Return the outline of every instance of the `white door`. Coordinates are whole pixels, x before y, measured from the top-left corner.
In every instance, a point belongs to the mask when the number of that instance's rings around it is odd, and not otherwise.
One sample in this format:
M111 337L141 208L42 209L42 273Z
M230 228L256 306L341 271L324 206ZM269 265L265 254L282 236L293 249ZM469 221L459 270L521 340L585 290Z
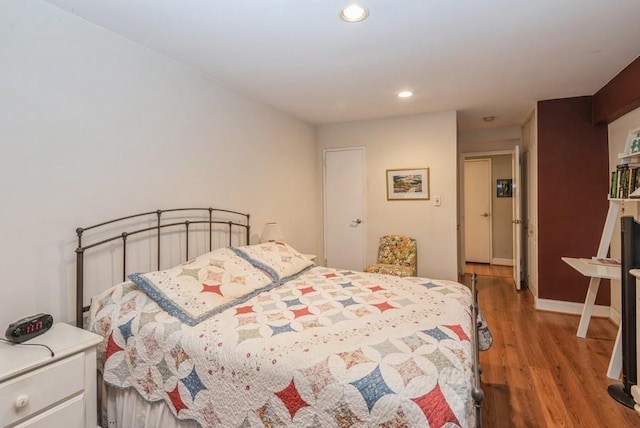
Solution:
M484 263L490 263L491 259L491 159L473 159L464 161L464 225L465 247L465 260L469 262Z
M520 148L516 145L514 151L513 161L514 179L512 186L514 207L513 211L514 241L514 269L513 273L516 289L521 291L522 287L522 283L524 263L523 250L523 227L524 223L523 214L523 189L521 185L523 178L522 170L523 164L521 157Z
M364 267L364 199L365 191L364 168L364 148L359 148L338 150L324 150L324 252L325 265L329 267L362 271Z

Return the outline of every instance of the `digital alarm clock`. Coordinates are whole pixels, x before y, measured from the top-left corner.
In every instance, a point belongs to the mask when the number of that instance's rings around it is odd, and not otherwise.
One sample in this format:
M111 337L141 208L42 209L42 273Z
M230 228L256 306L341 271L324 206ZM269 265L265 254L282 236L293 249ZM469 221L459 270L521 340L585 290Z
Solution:
M5 333L5 338L9 341L15 343L21 343L37 336L45 332L51 328L53 324L53 317L49 314L40 313L35 315L29 316L14 322L9 325Z

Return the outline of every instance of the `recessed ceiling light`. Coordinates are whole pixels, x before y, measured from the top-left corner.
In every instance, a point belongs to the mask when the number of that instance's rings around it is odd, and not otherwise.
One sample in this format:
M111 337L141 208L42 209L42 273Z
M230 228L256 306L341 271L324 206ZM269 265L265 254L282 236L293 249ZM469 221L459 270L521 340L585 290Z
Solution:
M402 91L397 94L398 97L401 98L408 98L413 96L413 93L414 92L406 90L408 91Z
M367 18L369 13L367 9L360 6L356 4L352 4L346 8L341 11L339 15L341 19L347 22L353 23L360 22Z

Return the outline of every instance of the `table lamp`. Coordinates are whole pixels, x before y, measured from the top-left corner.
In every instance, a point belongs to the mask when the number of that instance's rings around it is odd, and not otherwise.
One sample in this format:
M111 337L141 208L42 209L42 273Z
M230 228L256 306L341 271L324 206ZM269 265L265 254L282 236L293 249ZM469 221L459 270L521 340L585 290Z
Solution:
M262 234L261 239L262 242L272 242L278 240L283 240L284 236L277 222L270 222L265 224Z

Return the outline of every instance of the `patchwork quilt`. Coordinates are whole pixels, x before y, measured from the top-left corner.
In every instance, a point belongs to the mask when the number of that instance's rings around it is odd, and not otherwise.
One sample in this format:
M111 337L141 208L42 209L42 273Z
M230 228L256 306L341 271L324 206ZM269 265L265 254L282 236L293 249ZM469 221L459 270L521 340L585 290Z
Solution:
M474 401L470 398L473 379L472 323L470 314L471 294L468 288L455 282L412 277L405 278L315 267L296 278L268 289L193 326L187 325L168 313L131 281L120 284L95 297L91 307L89 329L106 338L99 347L99 366L105 382L116 388L133 388L147 401L165 401L178 419L194 420L204 427L408 427L474 426Z

